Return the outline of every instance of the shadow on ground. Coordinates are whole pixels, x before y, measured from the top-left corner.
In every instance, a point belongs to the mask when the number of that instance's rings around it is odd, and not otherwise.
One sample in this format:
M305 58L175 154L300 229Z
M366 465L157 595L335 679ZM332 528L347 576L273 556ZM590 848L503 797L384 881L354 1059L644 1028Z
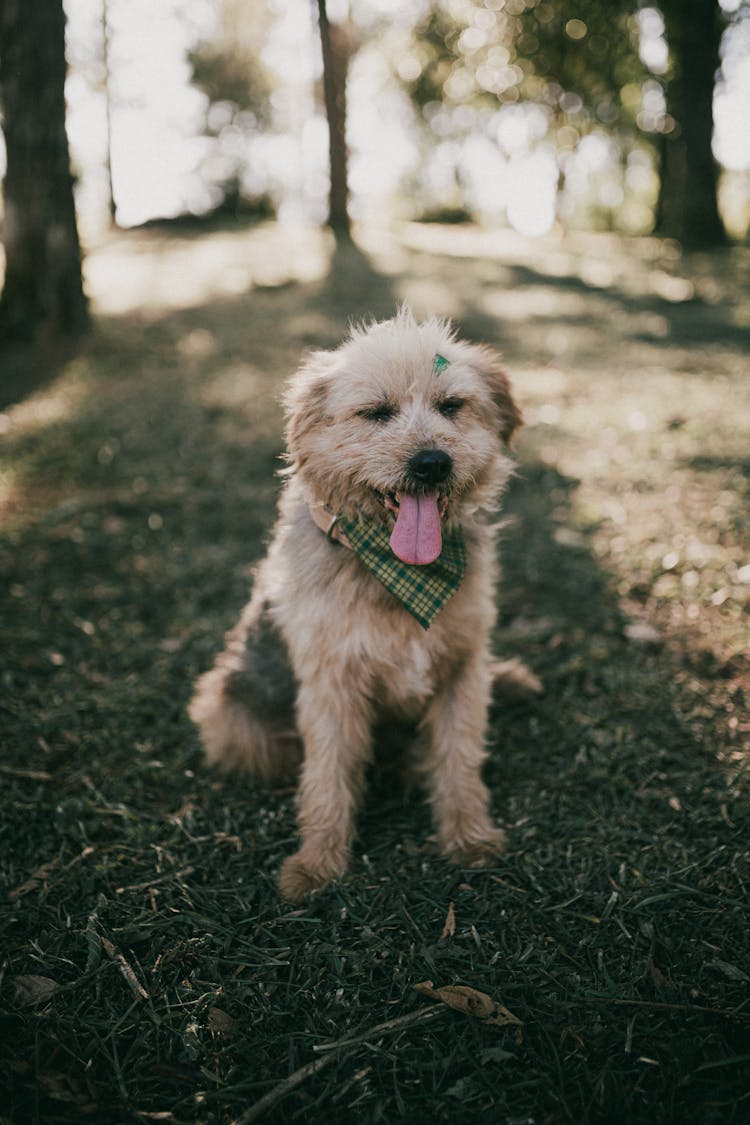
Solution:
M220 1121L237 1116L316 1054L313 1046L351 1038L329 1065L278 1100L267 1120L466 1121L485 1118L547 1122L742 1122L746 1106L748 1063L746 890L748 802L737 757L739 697L720 660L699 674L666 635L629 640L618 576L602 564L597 521L580 514L578 478L527 448L506 504L498 652L523 657L546 683L539 701L494 707L488 771L497 814L512 829L509 855L494 870L457 871L431 855L427 809L390 788L376 787L366 804L351 874L299 911L278 902L273 876L296 839L291 794L222 778L204 769L185 710L192 680L211 660L240 606L272 525L281 449L278 391L303 346L334 346L349 316L388 314L411 282L375 268L359 249L338 250L331 275L317 283L264 289L152 320L126 318L101 324L85 353L42 400L29 399L8 434L9 523L0 552L6 605L0 672L4 685L3 878L9 892L0 922L7 957L2 984L3 1083L8 1119ZM369 1030L422 1007L415 983L472 985L503 1001L523 1027L493 1027L446 1008L428 1023ZM472 319L494 344L518 338L510 321ZM445 280L452 263L435 257L431 271ZM452 902L456 932L441 935Z

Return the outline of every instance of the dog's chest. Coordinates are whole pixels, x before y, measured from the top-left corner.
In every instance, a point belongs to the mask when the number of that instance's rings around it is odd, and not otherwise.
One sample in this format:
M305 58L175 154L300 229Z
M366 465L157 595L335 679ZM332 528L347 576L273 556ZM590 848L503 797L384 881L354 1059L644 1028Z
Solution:
M385 708L412 716L422 710L434 692L435 686L435 666L434 655L425 640L420 638L400 638L398 645L385 643L385 638L381 638L381 643L372 654L371 670L375 678L377 698Z

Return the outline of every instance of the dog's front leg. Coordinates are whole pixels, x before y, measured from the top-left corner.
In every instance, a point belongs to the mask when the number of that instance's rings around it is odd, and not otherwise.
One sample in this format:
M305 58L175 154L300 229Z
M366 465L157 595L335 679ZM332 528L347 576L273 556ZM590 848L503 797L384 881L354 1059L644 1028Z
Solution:
M351 668L336 670L327 667L325 675L318 674L302 683L297 697L297 722L304 744L304 760L297 798L298 818L302 843L299 851L284 862L279 875L279 890L283 897L293 901L301 899L307 892L324 887L344 873L348 864L354 829L354 817L371 748L371 704L358 677L353 676Z
M481 778L481 768L486 756L484 744L490 693L489 665L483 653L478 653L465 659L433 699L425 719L428 738L426 763L439 842L442 853L457 862L473 866L485 864L502 851L505 843L505 833L491 821L489 810L489 793Z

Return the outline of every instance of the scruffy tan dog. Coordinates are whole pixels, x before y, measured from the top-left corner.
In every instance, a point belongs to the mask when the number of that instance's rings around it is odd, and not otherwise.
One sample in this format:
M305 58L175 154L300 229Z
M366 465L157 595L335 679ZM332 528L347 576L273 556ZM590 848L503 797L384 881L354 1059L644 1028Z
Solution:
M519 689L538 690L537 680L518 663L493 664L488 643L494 620L495 554L490 519L512 468L504 447L521 419L504 373L490 350L458 341L449 325L433 318L419 325L404 308L392 320L356 329L336 351L313 353L293 379L286 398L289 469L280 502L280 514L267 557L258 568L253 595L214 668L198 681L189 713L200 729L209 762L245 768L267 780L291 775L302 764L297 800L302 847L282 865L278 887L290 901L326 885L346 871L353 835L355 813L372 747L374 725L413 723L420 732L421 765L428 780L441 853L461 863L480 864L501 851L505 834L490 820L488 792L480 777L492 677L513 681Z

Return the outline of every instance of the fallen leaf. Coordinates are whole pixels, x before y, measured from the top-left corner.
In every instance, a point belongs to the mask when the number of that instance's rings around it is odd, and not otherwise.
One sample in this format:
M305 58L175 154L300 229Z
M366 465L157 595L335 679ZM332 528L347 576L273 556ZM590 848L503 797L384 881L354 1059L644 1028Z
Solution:
M445 1096L454 1098L461 1102L466 1103L473 1089L473 1083L471 1077L465 1076L460 1078L451 1086L445 1090Z
M455 936L456 924L455 910L452 900L449 904L448 910L441 936L441 940L446 938Z
M656 964L651 960L649 960L648 965L649 974L656 989L662 991L666 986L667 982L665 976Z
M44 1004L52 997L59 987L58 983L52 979L42 975L20 975L13 978L17 1001L24 1006L36 1006Z
M713 959L706 964L716 969L729 979L737 981L749 981L750 977L744 970L735 965L719 959Z
M237 1021L227 1013L218 1007L212 1007L208 1013L208 1021L210 1029L213 1033L222 1037L228 1038L235 1034L237 1026Z
M431 980L415 984L415 990L421 994L444 1003L455 1010L478 1019L486 1023L499 1026L510 1025L520 1026L522 1021L502 1005L495 1001L487 994L469 986L451 985L435 989Z
M8 896L12 901L34 891L42 884L58 864L58 860L56 859L40 865L37 869L24 883L8 892Z

